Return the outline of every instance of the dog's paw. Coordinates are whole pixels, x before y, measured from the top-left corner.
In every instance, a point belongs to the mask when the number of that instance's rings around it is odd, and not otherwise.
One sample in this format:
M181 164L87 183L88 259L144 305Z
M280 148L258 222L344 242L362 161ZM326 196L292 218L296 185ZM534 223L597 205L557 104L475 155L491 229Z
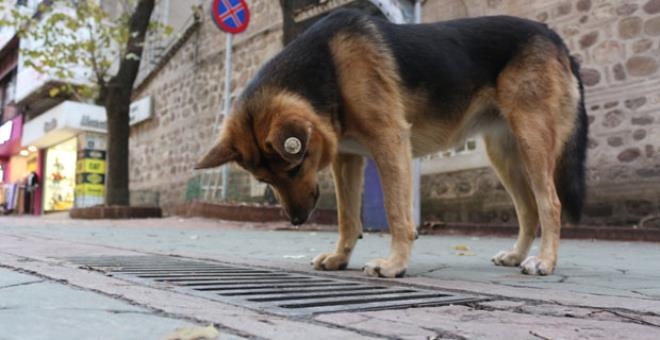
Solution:
M311 263L316 270L341 270L346 269L349 260L346 255L335 253L321 253L313 259Z
M407 268L405 264L400 263L396 263L390 260L386 259L376 259L368 262L363 268L363 270L367 275L372 276L388 278L400 278L404 276Z
M534 275L539 275L543 276L552 274L554 270L554 264L552 261L544 259L534 256L530 256L522 262L521 266L523 274Z
M518 253L514 251L501 251L491 258L491 260L495 265L500 266L516 266L520 265L524 257Z

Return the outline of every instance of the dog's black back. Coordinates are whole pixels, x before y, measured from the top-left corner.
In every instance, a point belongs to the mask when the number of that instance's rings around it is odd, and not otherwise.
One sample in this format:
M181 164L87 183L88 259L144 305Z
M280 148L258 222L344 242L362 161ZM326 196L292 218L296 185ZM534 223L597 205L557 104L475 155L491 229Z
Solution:
M560 37L545 25L533 21L507 16L498 16L461 19L427 24L399 25L352 10L339 10L329 15L312 26L263 67L244 92L246 96L266 83L298 93L310 100L319 113L340 114L341 102L333 59L328 43L338 32L348 32L353 35L363 35L378 39L382 38L396 60L400 74L405 86L412 89L423 88L428 94L439 114L448 114L465 105L468 99L464 96L484 86L493 85L499 73L532 37L543 37L563 50L567 50ZM375 33L370 24L378 28Z
M380 20L374 20L390 47L400 70L400 75L408 88L422 88L428 92L440 114L452 112L454 107L461 106L466 99L459 96L472 93L485 86L494 86L498 75L504 68L526 45L532 37L543 37L565 50L563 43L557 35L543 24L519 18L507 16L493 16L490 17L471 18L419 25L396 25Z

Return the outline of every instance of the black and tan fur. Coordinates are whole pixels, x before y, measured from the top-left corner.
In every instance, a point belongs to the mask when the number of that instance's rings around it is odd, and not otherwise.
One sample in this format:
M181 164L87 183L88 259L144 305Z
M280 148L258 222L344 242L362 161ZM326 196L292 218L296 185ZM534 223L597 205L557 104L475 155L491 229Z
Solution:
M367 274L391 277L404 275L417 232L412 219L411 158L459 145L468 137L479 134L484 136L489 157L503 184L512 196L520 225L518 240L512 250L500 252L492 259L496 265L521 266L524 273L545 275L553 272L557 259L562 208L574 220L579 218L584 191L584 167L587 126L577 65L558 35L542 24L518 18L501 16L465 19L423 25L396 25L351 11L338 11L319 21L265 65L246 88L224 125L220 140L200 162L196 168L214 167L233 160L273 188L293 224L303 223L315 207L318 197L317 172L331 164L335 181L339 219L339 239L333 252L320 254L312 261L315 269L334 270L346 268L361 231L360 206L365 156L373 158L380 174L392 240L390 256L368 262L364 269ZM542 230L540 255L527 257L539 224ZM284 143L290 136L302 142L302 150L297 153L287 152Z

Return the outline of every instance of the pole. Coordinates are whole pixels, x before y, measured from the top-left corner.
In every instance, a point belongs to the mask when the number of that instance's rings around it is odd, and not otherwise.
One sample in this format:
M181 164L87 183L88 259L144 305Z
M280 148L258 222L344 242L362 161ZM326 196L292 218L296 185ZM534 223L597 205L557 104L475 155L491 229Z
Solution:
M231 99L231 92L232 62L232 52L233 34L228 34L226 39L225 56L225 71L224 92L223 115L227 118L229 114ZM221 198L224 202L227 198L227 192L229 169L226 163L222 168L222 179Z
M421 195L420 191L421 185L421 160L417 158L413 160L413 220L416 226L421 226ZM421 0L416 0L414 6L414 23L417 24L421 23Z

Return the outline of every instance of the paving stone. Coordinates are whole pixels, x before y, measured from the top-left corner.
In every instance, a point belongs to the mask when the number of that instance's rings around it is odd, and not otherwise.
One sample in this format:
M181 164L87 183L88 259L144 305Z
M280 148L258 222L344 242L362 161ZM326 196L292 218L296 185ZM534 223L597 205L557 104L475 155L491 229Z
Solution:
M415 243L407 278L403 282L425 284L440 283L446 288L523 297L548 301L553 300L605 307L612 306L660 312L660 305L637 291L656 287L660 279L656 264L660 262L660 249L657 244L640 242L613 242L582 240L562 240L556 275L536 277L521 274L519 268L495 267L489 258L500 250L510 249L515 241L514 237L501 238L456 236L422 236ZM120 249L139 249L143 251L215 259L222 261L272 266L297 270L310 270L309 260L321 252L333 249L337 238L336 232L274 231L268 228L285 227L285 223L261 224L191 219L169 218L158 220L111 221L84 221L5 218L0 220L0 248L5 253L30 253L52 258L76 255L127 252ZM374 233L366 233L357 245L347 271L332 273L341 277L364 277L360 270L364 263L374 258L388 255L390 236ZM457 245L466 245L475 256L458 256L452 248ZM34 246L28 246L17 237L6 237L12 234L34 240ZM276 325L264 323L264 335L275 331ZM249 322L232 320L231 325L241 327ZM20 224L20 228L10 227L2 221ZM538 240L531 253L538 254Z
M520 308L526 305L526 302L519 301L501 300L497 300L495 301L488 301L479 303L480 306L483 306L499 310L512 310L518 308Z
M0 268L0 289L1 289L7 286L11 286L28 283L43 281L40 278L33 276L16 272L8 269Z
M162 338L168 333L179 327L196 325L189 322L160 316L150 310L134 306L126 302L110 298L105 296L56 283L46 281L27 285L0 288L0 326L2 330L1 339L10 334L12 339L114 339L155 339ZM23 283L42 279L21 274ZM13 273L2 270L0 274L3 278L17 275Z
M416 327L418 332L425 334L431 330L436 332L436 336L444 338L455 338L459 337L481 339L530 339L537 338L560 339L583 339L587 338L620 339L657 339L660 335L660 328L625 322L618 322L580 319L576 318L526 314L502 311L491 311L477 310L463 306L450 306L444 307L383 311L365 312L358 315L342 313L318 316L316 320L342 325L350 324L351 328L368 331L376 331L382 328L383 324L389 322L396 329L405 327L406 332L414 331L412 327ZM361 322L352 323L359 317Z

